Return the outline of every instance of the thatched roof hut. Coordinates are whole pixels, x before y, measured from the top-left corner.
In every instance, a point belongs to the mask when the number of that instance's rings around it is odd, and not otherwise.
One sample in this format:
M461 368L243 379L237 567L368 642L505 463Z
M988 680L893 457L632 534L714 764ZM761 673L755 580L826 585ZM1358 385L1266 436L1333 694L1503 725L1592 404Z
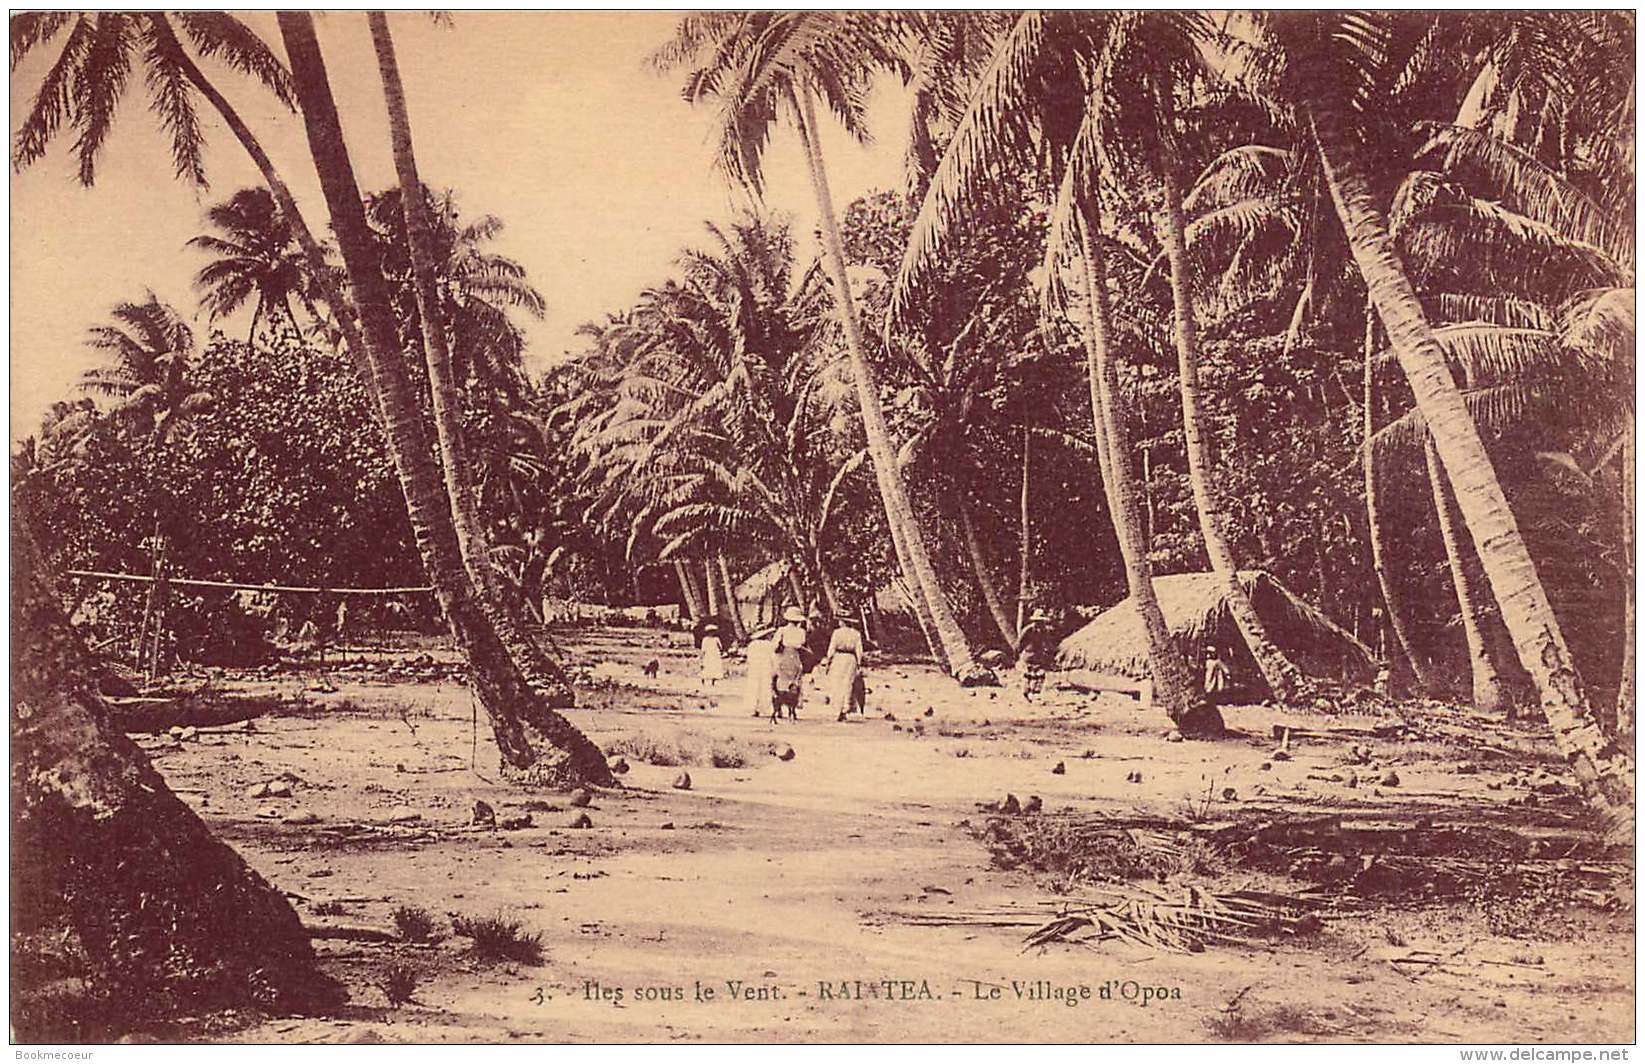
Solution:
M736 586L733 593L740 618L750 632L777 624L783 607L790 597L786 581L789 565L786 560L777 560L763 567Z
M1271 638L1307 676L1352 684L1372 682L1377 666L1372 651L1314 607L1296 596L1264 571L1245 571L1237 575ZM1202 668L1207 645L1217 647L1231 667L1235 686L1261 697L1268 690L1229 612L1226 593L1213 573L1199 572L1156 577L1153 582L1168 628L1192 671L1198 673ZM1058 667L1145 678L1149 676L1146 637L1131 599L1126 598L1065 638L1058 648Z

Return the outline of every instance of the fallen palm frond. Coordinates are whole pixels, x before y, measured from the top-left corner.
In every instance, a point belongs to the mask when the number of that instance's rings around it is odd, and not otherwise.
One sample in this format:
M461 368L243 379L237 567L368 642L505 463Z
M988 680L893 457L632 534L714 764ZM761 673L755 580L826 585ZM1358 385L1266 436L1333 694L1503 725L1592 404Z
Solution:
M1428 815L1391 823L1371 812L1355 820L1341 813L1301 815L1265 812L1228 819L1117 818L1071 814L990 817L975 833L988 847L998 868L1022 868L1043 876L1048 887L1059 894L1129 882L1212 875L1236 868L1270 874L1301 882L1341 905L1392 899L1409 904L1460 898L1490 899L1530 892L1556 892L1563 897L1605 906L1630 871L1629 865L1584 831L1526 823L1510 825L1441 824Z
M1059 941L1087 944L1110 940L1168 952L1199 952L1208 944L1244 941L1269 941L1277 937L1308 934L1318 929L1327 913L1325 898L1307 894L1286 894L1248 890L1215 892L1188 886L1177 897L1142 885L1092 891L1078 898L1016 908L895 914L901 922L919 926L1031 927L1024 948L1043 947Z
M1075 910L1038 928L1025 939L1026 948L1041 947L1057 941L1090 942L1115 939L1146 948L1177 952L1199 952L1209 943L1258 940L1312 933L1320 928L1325 901L1315 897L1244 890L1220 893L1189 886L1178 899L1138 887L1127 896Z

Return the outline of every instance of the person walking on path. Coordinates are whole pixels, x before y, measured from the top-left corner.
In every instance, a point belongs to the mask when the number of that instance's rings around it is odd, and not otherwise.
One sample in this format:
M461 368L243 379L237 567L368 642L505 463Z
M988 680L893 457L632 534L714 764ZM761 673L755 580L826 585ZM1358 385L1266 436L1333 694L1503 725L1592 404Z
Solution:
M772 713L774 685L773 680L776 668L775 653L776 629L767 628L751 633L746 656L747 665L746 698L752 716L761 717Z
M804 647L806 638L805 615L796 605L785 610L783 618L786 623L777 631L774 644L774 668L772 678L772 722L781 719L781 711L786 707L789 720L797 720L797 711L801 697L801 684L805 669Z
M832 633L824 659L823 694L828 703L839 712L841 719L852 710L863 711L864 704L861 662L864 647L862 635L848 619L842 619Z

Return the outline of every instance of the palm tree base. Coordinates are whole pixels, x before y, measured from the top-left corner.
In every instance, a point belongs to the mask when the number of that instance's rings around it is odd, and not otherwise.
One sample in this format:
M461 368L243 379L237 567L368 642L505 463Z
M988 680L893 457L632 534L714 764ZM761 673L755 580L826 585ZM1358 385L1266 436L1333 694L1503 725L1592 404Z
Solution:
M1201 703L1190 708L1174 721L1178 730L1185 738L1212 739L1224 738L1229 734L1220 712L1217 706Z

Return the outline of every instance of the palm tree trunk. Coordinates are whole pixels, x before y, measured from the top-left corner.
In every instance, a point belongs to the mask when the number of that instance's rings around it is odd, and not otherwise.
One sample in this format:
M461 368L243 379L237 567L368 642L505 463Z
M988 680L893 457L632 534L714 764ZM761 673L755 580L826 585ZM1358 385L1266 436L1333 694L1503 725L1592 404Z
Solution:
M1432 439L1425 440L1426 466L1441 535L1457 598L1471 669L1473 706L1482 712L1501 713L1504 703L1503 683L1491 655L1486 639L1480 592L1488 596L1488 590L1477 587L1469 577L1466 553L1458 539L1460 515L1456 511L1456 503L1447 486Z
M513 598L507 592L490 561L488 541L481 521L479 500L464 451L459 384L453 369L438 285L435 238L423 184L418 173L408 111L386 14L373 10L368 17L383 86L412 269L413 281L429 378L432 410L445 484L459 551L479 602L513 656L529 676L548 686L562 704L571 705L569 682L561 668L528 635Z
M1022 463L1019 500L1020 548L1016 611L1013 645L1013 650L1020 645L1020 635L1026 623L1029 588L1031 550L1030 497L1030 464L1031 456L1029 426L1024 425L1022 432Z
M254 342L257 327L264 308L263 299L259 297L254 306L254 311L248 331L246 342L249 348Z
M696 587L683 560L675 559L673 563L681 591L683 603L693 621L698 622L704 619L705 614L702 602L698 596Z
M864 429L889 525L903 529L904 571L917 598L923 596L932 628L942 648L948 673L967 685L998 682L991 672L975 663L969 643L952 610L931 561L899 471L871 365L868 361L849 283L842 242L819 143L814 107L809 88L797 88L796 109L809 163L810 175L817 201L827 264L833 281L835 302L844 328Z
M399 336L387 287L368 225L310 14L280 11L278 19L298 89L307 137L366 334L365 353L376 387L385 434L406 502L418 547L453 635L464 653L480 701L490 716L507 773L521 782L557 785L584 782L607 785L614 781L600 749L548 705L523 674L475 597L458 547L442 474L428 439L419 404L401 362ZM552 754L534 749L534 737L548 744Z
M1220 714L1208 706L1203 714L1196 712L1195 684L1170 635L1153 586L1147 543L1142 540L1134 479L1127 460L1129 442L1119 406L1117 374L1110 354L1108 297L1104 264L1094 238L1095 219L1090 206L1081 204L1078 220L1086 310L1079 321L1085 350L1099 460L1112 521L1125 567L1129 592L1146 635L1155 698L1184 733L1190 728L1221 732Z
M1214 486L1215 473L1204 434L1198 377L1198 338L1185 245L1182 196L1173 168L1167 160L1163 170L1166 209L1166 251L1169 264L1174 311L1174 334L1179 363L1179 381L1189 478L1202 536L1211 569L1221 585L1231 615L1263 677L1278 699L1284 700L1295 696L1304 679L1271 638L1239 581L1237 569L1226 535L1226 510Z
M962 487L958 493L957 506L963 537L970 562L987 608L997 628L1014 652L1019 646L1011 620L1004 607L993 577L989 571L981 540L978 534L967 491Z
M1324 98L1312 105L1310 117L1328 185L1358 268L1425 420L1467 526L1523 665L1532 677L1556 741L1591 802L1611 818L1616 830L1633 836L1633 760L1613 743L1593 714L1567 644L1483 444L1394 247L1385 218L1375 205L1368 177L1360 166L1340 102Z
M830 613L836 618L844 617L843 604L820 551L816 555L816 565L820 586Z
M748 642L748 632L740 611L735 589L724 554L716 554L715 563L722 592L722 599L731 624L733 633L737 641L744 644Z
M711 617L718 617L722 612L722 607L719 580L712 561L705 559L703 563L708 612Z
M1634 497L1634 429L1630 423L1624 430L1621 460L1621 477L1624 513L1624 547L1625 605L1623 654L1616 698L1614 734L1620 737L1631 737L1635 729L1635 653L1636 595L1634 553L1635 528Z
M1374 380L1374 345L1375 323L1374 311L1368 307L1364 347L1362 468L1369 541L1373 566L1398 649L1410 666L1421 690L1431 696L1438 692L1427 658L1417 655L1409 630L1404 602L1388 569L1386 557L1383 519L1378 484L1376 457L1371 442L1375 431Z
M233 1007L297 1012L340 1004L340 987L319 970L306 932L288 900L212 834L192 809L177 798L138 747L125 735L87 679L94 668L62 612L45 557L26 530L12 536L10 774L12 847L11 910L12 933L73 943L74 978L84 979L111 1013L154 1019ZM18 1002L33 990L26 979L12 984L14 1033L31 1041L73 1041L77 1033L27 1028Z

